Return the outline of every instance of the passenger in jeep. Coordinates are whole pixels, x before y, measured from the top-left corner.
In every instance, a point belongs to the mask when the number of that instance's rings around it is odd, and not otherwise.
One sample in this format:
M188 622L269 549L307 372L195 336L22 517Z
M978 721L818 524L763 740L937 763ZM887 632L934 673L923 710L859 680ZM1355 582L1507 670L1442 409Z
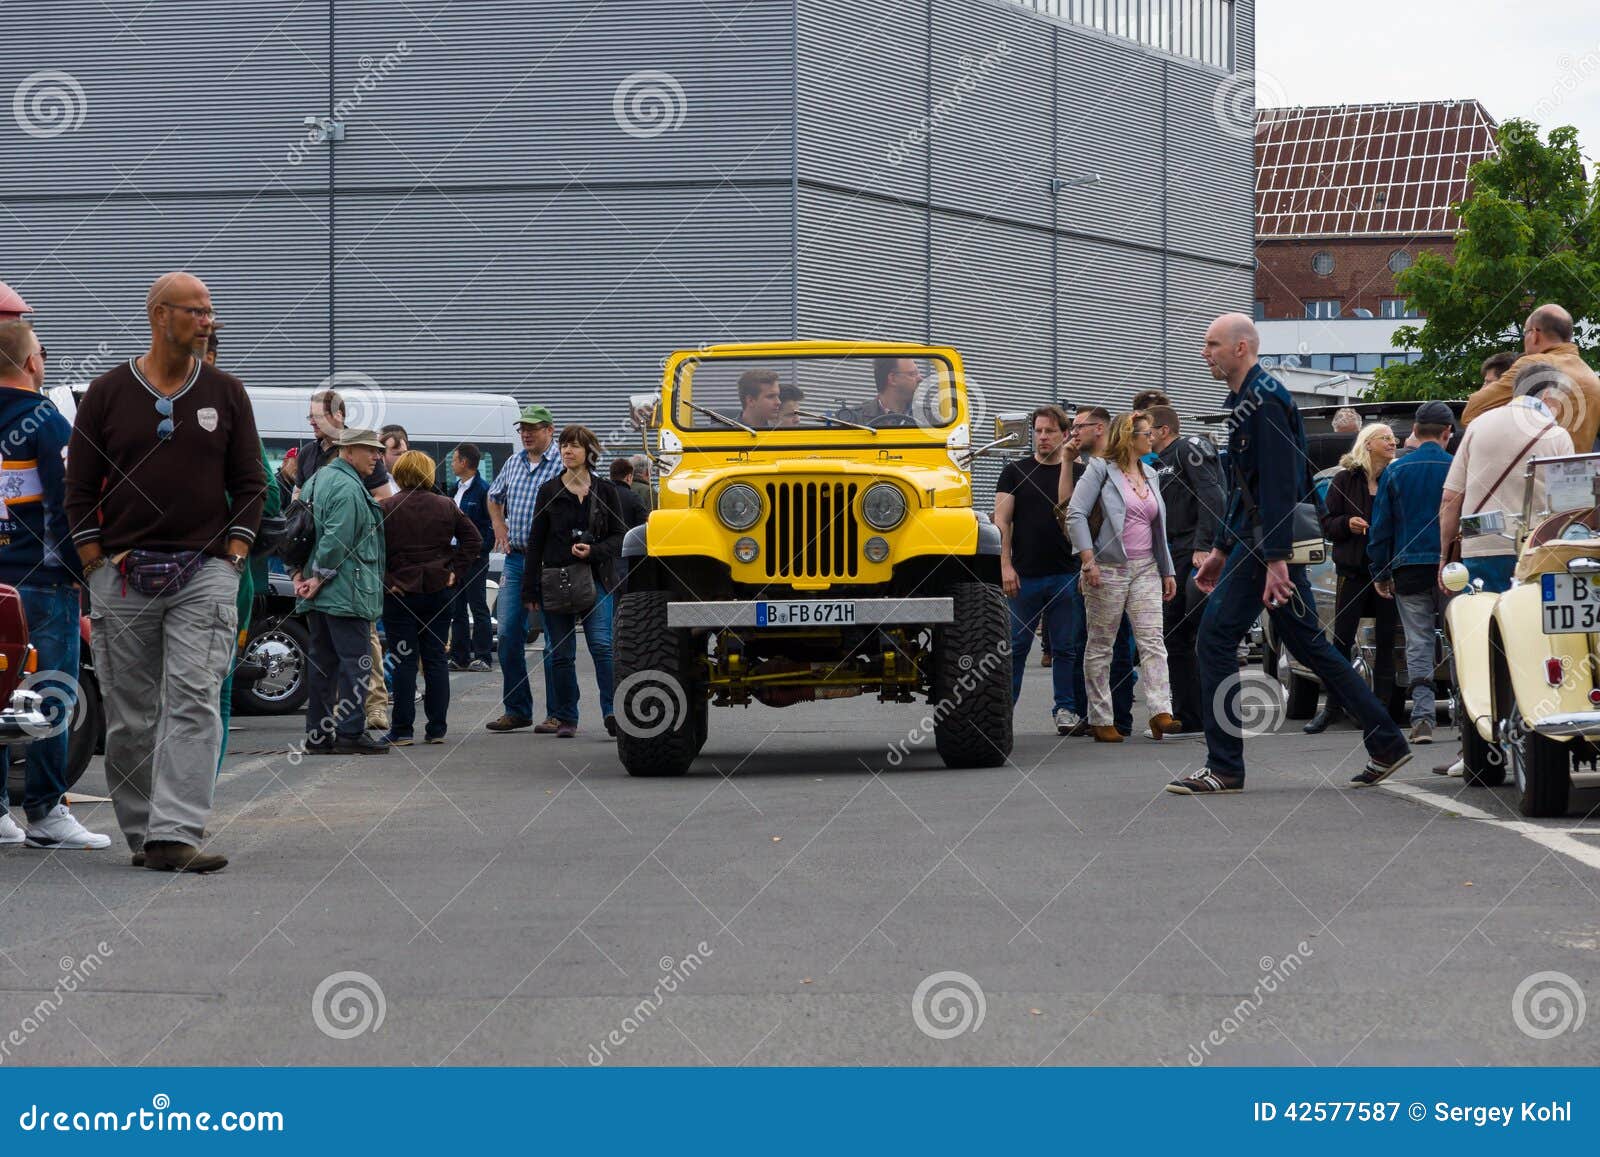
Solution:
M757 429L768 429L778 426L782 405L781 390L777 370L753 368L744 372L738 380L738 394L741 407L740 421L747 426Z

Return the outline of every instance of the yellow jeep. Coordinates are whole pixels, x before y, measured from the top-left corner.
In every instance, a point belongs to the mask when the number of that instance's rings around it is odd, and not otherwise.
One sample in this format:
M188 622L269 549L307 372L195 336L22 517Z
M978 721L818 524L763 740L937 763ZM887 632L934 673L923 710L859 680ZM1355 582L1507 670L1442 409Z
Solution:
M935 704L922 723L948 767L1002 765L1013 747L1008 610L999 588L999 533L972 505L972 459L1015 435L976 448L961 357L952 349L911 344L813 341L725 345L676 352L666 359L661 395L630 398L632 410L655 432L659 507L625 539L626 586L617 608L614 642L618 752L630 775L683 775L706 742L709 706L780 706L871 693L884 702Z

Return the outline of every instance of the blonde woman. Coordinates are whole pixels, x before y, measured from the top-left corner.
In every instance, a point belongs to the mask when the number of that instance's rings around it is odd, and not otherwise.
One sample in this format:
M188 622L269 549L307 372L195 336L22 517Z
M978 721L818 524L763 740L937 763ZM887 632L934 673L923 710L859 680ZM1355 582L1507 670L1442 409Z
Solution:
M1140 656L1140 672L1151 717L1149 735L1157 740L1182 729L1171 713L1171 695L1164 638L1162 603L1176 595L1175 571L1166 543L1166 515L1154 469L1142 460L1151 450L1152 424L1144 411L1138 409L1113 420L1102 456L1090 460L1083 476L1075 486L1067 514L1069 536L1082 561L1081 583L1087 612L1088 632L1084 663L1091 734L1097 742L1121 742L1123 737L1114 725L1109 675L1113 645L1124 614L1129 619ZM1090 530L1097 517L1098 531Z
M1397 441L1392 429L1381 421L1361 428L1350 451L1340 461L1341 470L1331 478L1321 527L1331 542L1337 580L1332 642L1342 657L1350 658L1362 617L1373 617L1376 666L1372 688L1380 702L1388 704L1395 676L1392 659L1399 613L1393 600L1380 597L1375 590L1367 556L1367 540L1379 478L1397 454ZM1318 734L1347 714L1343 706L1330 690L1324 707L1302 728L1306 734Z

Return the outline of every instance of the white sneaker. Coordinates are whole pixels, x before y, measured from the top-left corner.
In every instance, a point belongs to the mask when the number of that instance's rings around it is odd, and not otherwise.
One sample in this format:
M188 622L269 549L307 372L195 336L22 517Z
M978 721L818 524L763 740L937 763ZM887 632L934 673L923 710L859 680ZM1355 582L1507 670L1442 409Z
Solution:
M1081 725L1082 721L1081 717L1072 711L1065 709L1060 709L1054 712L1054 720L1059 735L1065 736Z
M71 814L66 804L57 804L41 821L28 825L25 835L25 842L28 847L46 849L102 849L110 846L111 840L109 836L88 831Z
M1464 759L1458 759L1450 765L1447 774L1450 777L1460 778L1464 776Z
M0 811L0 846L23 844L25 835L23 830L10 815L9 812Z

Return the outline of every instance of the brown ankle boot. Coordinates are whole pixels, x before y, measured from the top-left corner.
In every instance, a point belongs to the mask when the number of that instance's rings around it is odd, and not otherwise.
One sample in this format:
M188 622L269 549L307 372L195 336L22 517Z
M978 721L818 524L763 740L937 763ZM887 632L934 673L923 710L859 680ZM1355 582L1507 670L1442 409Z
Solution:
M147 841L144 846L144 867L149 870L205 873L223 869L228 862L224 856L202 852L196 848L180 842L158 841Z
M1118 729L1114 726L1091 725L1090 730L1095 742L1106 743L1120 743L1124 741L1124 737Z
M1169 713L1162 712L1151 717L1150 722L1151 737L1155 740L1160 740L1165 734L1177 734L1181 732L1183 726Z

